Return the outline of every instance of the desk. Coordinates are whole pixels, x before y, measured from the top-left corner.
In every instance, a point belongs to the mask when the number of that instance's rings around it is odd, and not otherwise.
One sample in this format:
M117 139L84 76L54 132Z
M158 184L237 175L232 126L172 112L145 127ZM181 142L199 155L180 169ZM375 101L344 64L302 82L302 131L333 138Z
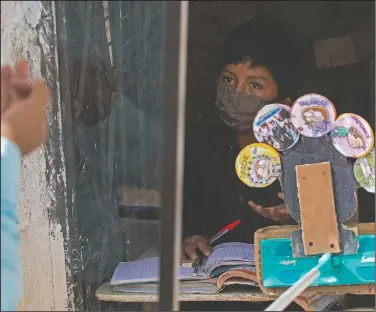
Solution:
M262 294L258 288L247 292L233 292L229 291L218 294L183 294L179 296L179 301L206 302L211 301L226 302L224 301L241 302L262 302L273 301L277 297ZM153 307L158 301L158 295L150 294L138 294L118 292L114 292L111 285L107 281L96 290L96 298L103 301L124 302L137 302L142 303L142 311L152 311Z

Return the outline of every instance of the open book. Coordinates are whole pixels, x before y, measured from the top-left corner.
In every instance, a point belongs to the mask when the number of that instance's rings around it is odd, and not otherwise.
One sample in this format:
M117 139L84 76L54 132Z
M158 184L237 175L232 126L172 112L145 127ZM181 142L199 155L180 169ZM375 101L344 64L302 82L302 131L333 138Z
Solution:
M179 280L199 280L212 278L217 276L221 273L235 267L247 267L254 266L253 245L244 243L224 243L214 247L212 253L208 258L204 258L202 265L197 269L197 274L193 274L195 268L185 268L180 265ZM159 260L158 256L153 258L144 259L128 262L122 262L116 268L110 283L112 285L128 284L150 282L156 282L159 278Z
M214 294L223 291L229 286L234 285L253 286L257 286L257 279L255 269L253 266L248 268L233 268L221 274L216 278L203 279L197 280L180 280L180 294ZM130 293L158 294L159 288L159 284L156 282L150 282L148 283L127 283L114 286L114 291Z
M181 265L179 274L180 280L180 294L213 294L226 291L229 288L235 285L243 287L243 291L246 292L248 287L258 287L253 255L253 245L242 243L226 243L215 246L212 253L203 263L195 277L193 274L193 268L185 268ZM118 265L111 280L110 284L114 286L114 291L129 293L158 294L159 290L159 258L155 257L129 262L123 262ZM299 305L306 311L320 311L327 310L343 299L343 295L305 295L303 294L294 300Z

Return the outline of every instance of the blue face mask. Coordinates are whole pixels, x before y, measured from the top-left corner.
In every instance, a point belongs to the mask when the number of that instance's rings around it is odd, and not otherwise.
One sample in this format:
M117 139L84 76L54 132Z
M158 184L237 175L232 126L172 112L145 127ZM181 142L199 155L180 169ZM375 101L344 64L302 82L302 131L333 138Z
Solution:
M238 132L249 133L253 133L253 122L259 110L270 102L262 98L252 94L237 92L234 87L226 86L220 86L218 83L217 90L216 107L220 110L220 114L224 122L229 126Z

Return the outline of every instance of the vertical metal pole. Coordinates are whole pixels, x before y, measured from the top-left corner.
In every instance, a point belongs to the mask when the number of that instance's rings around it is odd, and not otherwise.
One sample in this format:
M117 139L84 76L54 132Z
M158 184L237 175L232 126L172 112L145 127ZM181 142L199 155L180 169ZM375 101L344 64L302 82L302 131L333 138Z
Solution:
M376 120L375 103L375 78L376 67L375 58L375 54L374 52L371 58L371 69L370 94L370 107L371 119L372 123L371 126L375 129L376 127L376 123L375 125ZM372 10L373 30L373 34L374 32L373 38L374 42L373 43L376 50L375 41L375 17L376 13L375 2L372 3L373 10Z
M179 290L178 277L179 263L181 252L181 225L184 165L185 108L186 72L188 29L188 1L163 1L163 49L162 72L163 104L163 146L162 155L161 186L162 202L160 219L161 223L160 236L160 284L159 311L179 311L179 305L178 298Z

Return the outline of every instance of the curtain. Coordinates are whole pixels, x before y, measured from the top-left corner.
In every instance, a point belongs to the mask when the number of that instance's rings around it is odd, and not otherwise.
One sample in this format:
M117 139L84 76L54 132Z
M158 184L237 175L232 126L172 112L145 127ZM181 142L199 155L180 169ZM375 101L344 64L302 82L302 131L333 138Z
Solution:
M133 258L158 241L154 229L147 225L137 228L144 229L141 233L119 218L119 188L137 190L151 190L158 193L159 162L161 135L160 97L161 47L161 15L162 1L78 1L65 3L65 9L67 42L69 77L73 115L65 118L72 118L74 155L74 159L67 160L68 171L75 177L69 177L74 198L74 207L70 222L70 237L78 242L79 250L73 250L71 254L76 297L76 306L78 310L94 310L103 309L95 298L95 290L105 281L110 279L118 262ZM136 212L139 204L137 196L129 204ZM131 213L128 218L136 218L136 214Z

